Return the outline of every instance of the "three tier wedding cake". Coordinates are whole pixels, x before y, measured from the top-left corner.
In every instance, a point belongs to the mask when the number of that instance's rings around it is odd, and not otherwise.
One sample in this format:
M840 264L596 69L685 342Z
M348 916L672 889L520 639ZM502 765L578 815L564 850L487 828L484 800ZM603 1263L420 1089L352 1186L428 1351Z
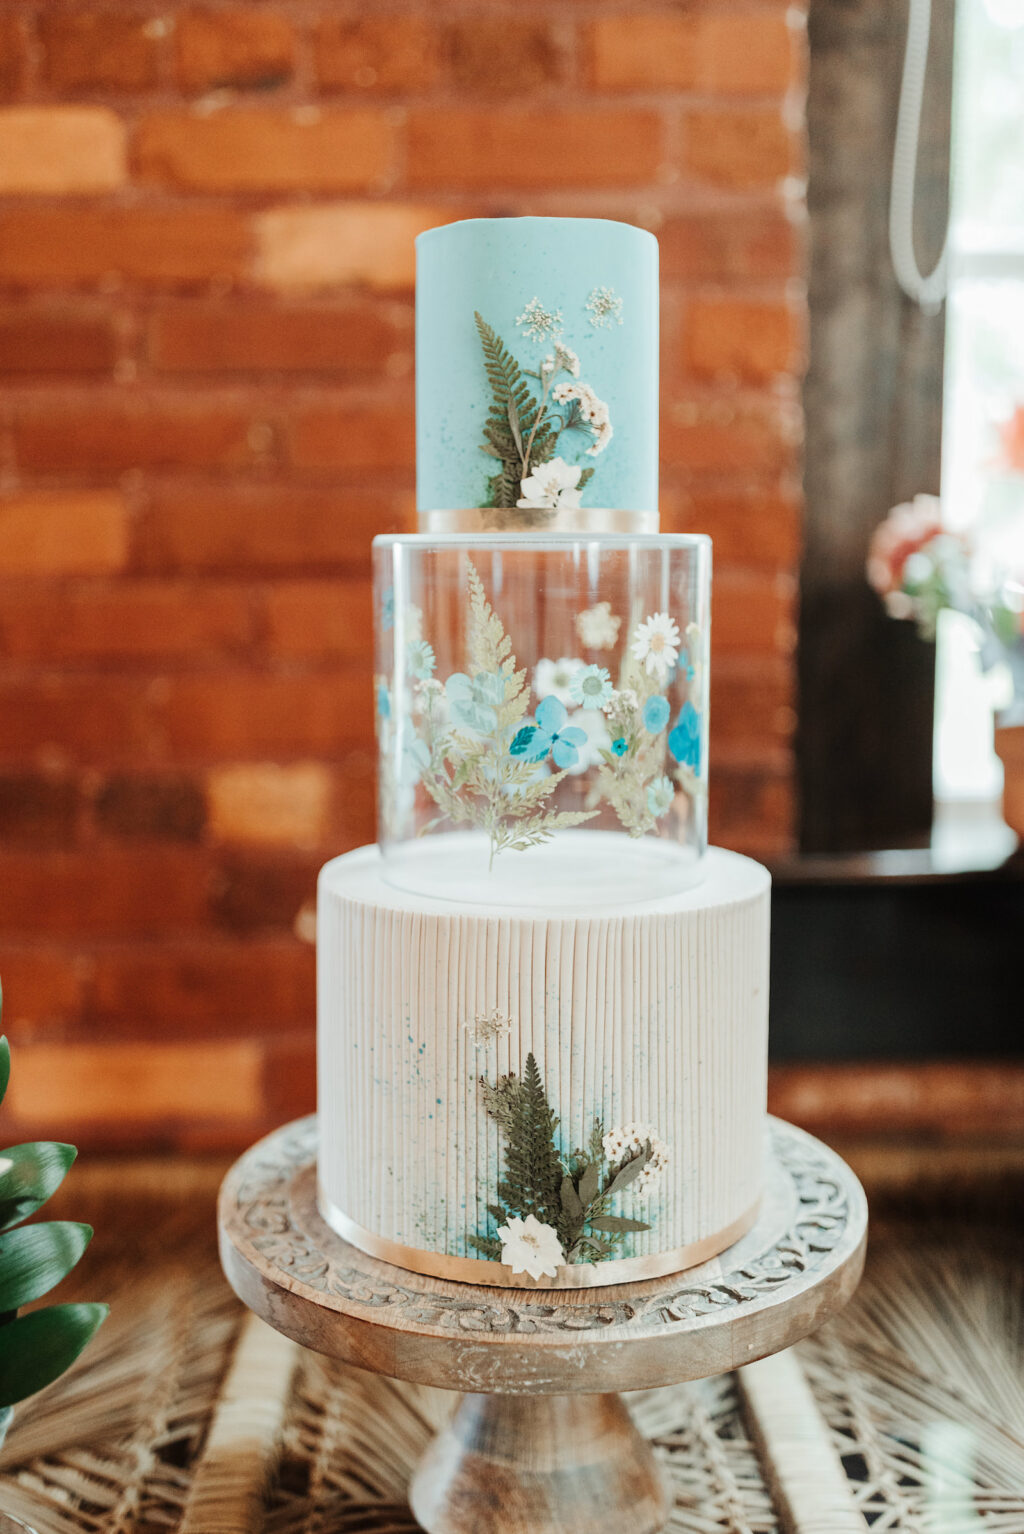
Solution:
M761 1191L766 1082L769 876L756 862L706 845L710 542L657 533L658 318L657 241L642 229L602 220L527 218L465 221L429 231L417 241L417 441L419 533L375 540L379 844L333 860L321 872L318 907L319 1200L324 1218L352 1244L400 1267L455 1280L518 1287L560 1288L610 1284L683 1270L725 1248L753 1223Z

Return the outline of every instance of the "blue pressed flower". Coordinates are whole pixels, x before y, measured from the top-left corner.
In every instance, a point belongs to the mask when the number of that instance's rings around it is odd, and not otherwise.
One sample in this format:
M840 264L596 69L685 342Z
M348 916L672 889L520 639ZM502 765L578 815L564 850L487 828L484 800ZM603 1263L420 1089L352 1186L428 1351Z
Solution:
M579 749L587 744L587 735L582 729L568 724L568 713L564 705L555 697L549 696L542 701L536 712L536 724L522 726L509 746L510 755L521 756L531 762L540 762L550 753L557 767L566 771L579 763Z
M432 675L436 667L436 658L432 647L426 640L413 640L408 644L406 654L408 671L418 680L428 680Z
M497 728L497 709L504 700L505 678L499 673L480 673L472 678L462 673L455 673L446 681L445 690L455 722L477 733L488 734Z
M676 672L680 674L688 681L692 681L695 675L695 667L690 658L688 649L684 648L680 653L677 663Z
M671 779L666 776L662 776L652 781L648 786L646 796L648 809L651 815L659 819L670 809L674 796L674 787Z
M391 702L389 690L386 682L382 680L378 683L376 699L377 715L382 719L389 719L391 715Z
M700 715L688 700L683 706L678 719L668 737L669 750L677 762L699 773L701 754L701 726Z
M607 669L591 664L579 668L572 676L569 682L569 693L572 700L588 709L602 709L612 696L613 688L610 675Z
M395 597L394 588L392 584L383 591L381 597L381 610L380 619L382 631L388 631L394 627L395 607Z
M625 755L628 749L628 741L621 737L612 742L611 750L618 757Z
M670 709L667 699L660 695L654 695L645 702L642 716L644 725L648 732L654 735L659 734L665 727L670 717Z

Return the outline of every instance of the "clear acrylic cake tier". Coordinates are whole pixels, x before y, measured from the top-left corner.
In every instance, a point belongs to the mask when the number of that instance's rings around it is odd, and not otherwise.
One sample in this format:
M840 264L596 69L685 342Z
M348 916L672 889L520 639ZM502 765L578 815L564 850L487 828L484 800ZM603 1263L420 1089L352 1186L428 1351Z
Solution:
M379 751L379 837L387 880L416 893L503 905L575 906L660 898L698 880L707 843L707 719L711 546L704 536L519 533L379 537L374 542L376 630L375 712Z

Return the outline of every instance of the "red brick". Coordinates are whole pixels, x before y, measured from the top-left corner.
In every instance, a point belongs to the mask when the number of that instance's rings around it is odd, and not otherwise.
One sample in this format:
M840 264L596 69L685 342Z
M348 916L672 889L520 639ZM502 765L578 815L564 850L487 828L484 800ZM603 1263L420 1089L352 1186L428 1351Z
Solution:
M665 12L642 14L633 12L607 15L596 21L590 33L593 81L600 89L690 89L722 95L783 94L792 80L794 65L790 33L784 13L763 10L693 14Z
M16 1032L20 1039L29 1039L40 1025L54 1022L68 1024L76 1021L82 1009L84 984L89 965L71 949L48 945L13 945L5 940L0 951L0 976L3 986L3 1032Z
M713 650L711 673L711 716L713 720L712 777L715 770L715 756L723 747L727 749L742 745L754 763L769 760L772 747L789 742L794 727L793 686L790 664L780 657L725 656L717 660Z
M314 1112L316 1105L316 1051L313 1030L305 1033L269 1041L264 1066L263 1089L269 1122L272 1126Z
M74 663L102 659L146 661L223 656L245 650L253 640L253 619L248 593L237 585L201 585L152 581L93 585L62 594L59 623L54 621L54 597L49 590L11 593L0 605L0 647L10 658Z
M716 658L726 653L761 654L774 652L789 655L795 644L794 610L795 582L791 575L726 569L717 572L713 589L713 645Z
M135 1031L142 1023L150 1033L157 1024L161 1033L173 1030L174 1036L199 1036L211 1029L219 1033L262 1030L268 1025L308 1026L315 1015L314 975L315 959L313 947L289 938L242 942L225 939L205 939L106 949L97 955L86 1005L87 1019L109 1036Z
M0 213L0 282L28 287L89 284L115 279L162 287L194 287L241 276L246 269L252 237L247 216L232 210L192 205L171 209L132 208L130 216L120 209L11 209Z
M64 846L73 841L77 830L81 801L79 786L75 779L61 775L19 772L1 772L0 777L0 846Z
M446 31L446 49L451 78L460 91L506 95L512 80L518 93L544 87L565 78L566 62L556 29L542 20L521 20L514 16L471 17L452 23Z
M746 189L772 186L793 169L794 151L792 139L778 108L768 111L744 111L694 110L685 115L683 163L693 176L707 183L731 189Z
M666 466L685 468L692 473L711 473L778 472L794 465L795 451L791 428L781 407L771 399L736 399L725 397L669 402L662 408L661 449Z
M291 932L301 908L314 898L320 862L319 856L238 850L223 854L214 899L214 919L222 929L239 934L273 930Z
M95 574L121 570L127 558L129 513L123 496L116 491L67 491L28 491L0 498L0 575Z
M786 842L793 834L795 806L790 773L784 769L767 770L762 766L734 766L730 764L716 764L709 776L709 819L715 844L733 846L738 838L770 833Z
M28 57L27 40L23 21L15 15L0 15L0 100L14 99L22 89L28 70Z
M786 278L801 273L802 263L796 227L779 211L768 208L724 213L705 213L668 218L658 229L662 281L677 278L723 280L757 278Z
M2 309L0 313L0 372L19 374L50 373L108 373L113 369L118 349L113 317L108 313L92 314L63 310Z
M217 760L255 758L285 761L313 757L329 757L346 746L369 742L372 733L369 671L320 672L310 675L271 675L237 672L175 677L167 680L159 717L165 733L167 753L174 758Z
M262 1047L244 1040L189 1040L186 1044L58 1042L22 1045L7 1103L19 1131L48 1138L63 1131L82 1143L84 1133L112 1147L137 1150L140 1126L152 1137L179 1121L247 1124L262 1106Z
M368 749L348 753L338 761L339 786L334 798L333 853L337 854L375 841L377 832L377 806L376 753Z
M42 15L39 24L42 75L49 84L58 90L72 91L87 90L136 91L152 87L156 83L158 68L158 43L152 27L145 18L111 11Z
M645 185L656 178L664 150L661 118L652 111L594 111L553 108L542 114L526 109L480 110L421 108L409 113L408 178L412 187L471 189L569 187L605 187Z
M684 326L685 343L684 364L693 375L715 378L728 377L754 381L768 380L778 374L795 371L799 364L800 341L796 313L788 304L724 298L695 298L687 307Z
M322 17L315 32L315 68L318 82L322 88L385 93L415 91L433 86L439 77L439 52L436 32L426 18L397 14L384 17Z
M321 762L300 762L286 765L264 762L246 762L213 766L208 773L206 791L210 840L227 844L309 849L327 845L333 790L331 769Z
M231 486L220 490L207 487L158 489L139 526L136 560L140 569L153 572L176 571L293 573L368 566L372 537L377 533L408 531L412 520L412 497L363 485L329 490L298 489L291 486Z
M353 401L345 404L313 406L298 413L289 430L290 459L299 468L341 470L397 469L412 467L415 461L414 419L411 404L364 404Z
M715 563L720 561L726 566L768 566L780 569L793 568L800 557L800 506L798 500L773 488L754 489L681 491L669 483L662 486L661 501L662 530L671 533L706 533L713 539Z
M211 867L206 854L189 849L134 846L130 849L92 847L82 852L0 852L0 926L10 932L30 934L69 933L79 936L145 935L201 926L207 918L211 886Z
M203 304L162 310L149 323L148 350L155 367L175 371L331 371L340 373L383 374L391 356L404 350L409 370L412 366L412 311L381 303L357 302L344 305L273 309Z
M415 237L422 231L467 215L469 211L438 205L350 202L315 206L287 205L255 215L256 256L253 271L255 281L281 292L305 292L356 284L383 290L412 289L415 269Z
M0 716L4 723L0 735L0 758L18 765L39 761L107 761L145 753L152 745L146 683L121 679L102 674L82 677L35 675L16 680L0 680Z
M71 470L82 472L108 472L136 468L238 468L255 457L248 440L251 419L238 408L213 403L199 404L177 400L157 401L151 396L141 403L97 403L91 407L71 405L59 411L28 407L15 418L14 438L17 461L22 468L36 471Z
M182 187L205 191L368 191L384 184L391 174L397 128L388 112L365 109L343 111L310 109L227 109L204 115L167 111L143 117L136 136L136 161L139 178L151 184Z
M351 581L341 582L308 581L283 583L271 588L267 598L268 641L275 651L288 657L368 660L373 647L373 607L371 586L367 580Z
M93 806L96 825L102 833L127 839L155 839L188 842L201 840L206 818L205 799L200 786L193 777L182 774L141 774L137 771L112 774L99 786Z
M0 158L0 195L88 195L117 190L127 182L126 133L123 121L106 106L16 106L0 109L0 136L5 150Z
M250 6L244 9L185 11L178 16L175 28L176 71L179 83L185 92L199 92L223 87L268 88L283 84L291 76L294 60L294 36L290 22L283 15Z

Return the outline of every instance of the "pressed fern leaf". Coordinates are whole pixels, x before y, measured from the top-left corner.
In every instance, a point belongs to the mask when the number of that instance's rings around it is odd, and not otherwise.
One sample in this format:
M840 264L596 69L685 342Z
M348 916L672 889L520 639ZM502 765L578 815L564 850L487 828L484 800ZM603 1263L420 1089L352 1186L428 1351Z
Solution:
M501 461L501 471L489 478L489 505L499 508L514 507L521 494L521 481L528 471L525 459L525 443L533 434L539 435L540 408L516 360L490 325L476 312L474 316L483 351L485 369L493 399L485 422L483 450Z
M524 1072L515 1101L507 1133L505 1178L498 1184L498 1195L507 1208L522 1218L532 1214L545 1223L557 1228L561 1209L560 1195L564 1171L554 1143L554 1135L558 1122L547 1100L537 1063L532 1052L527 1056Z

